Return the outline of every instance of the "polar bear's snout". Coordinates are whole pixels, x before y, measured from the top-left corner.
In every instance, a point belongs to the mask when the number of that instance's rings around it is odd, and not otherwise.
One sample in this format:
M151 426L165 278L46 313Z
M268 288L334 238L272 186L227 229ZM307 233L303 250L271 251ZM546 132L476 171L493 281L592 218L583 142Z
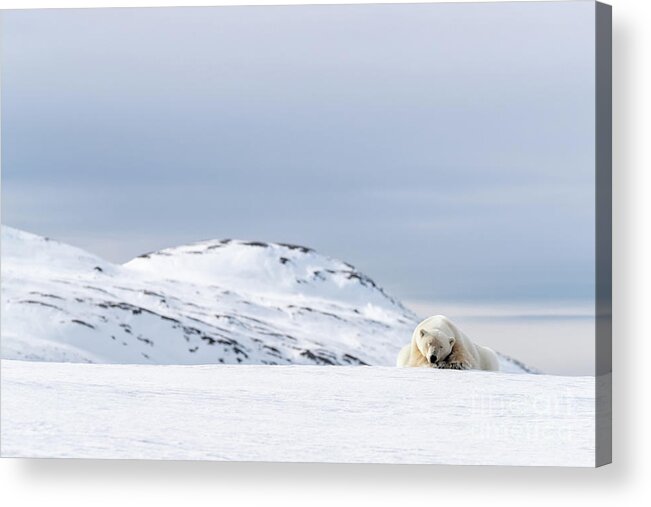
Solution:
M429 365L438 367L439 363L445 361L452 351L452 346L453 340L444 333L438 330L433 330L431 333L421 329L419 338L420 338L419 348L424 359Z

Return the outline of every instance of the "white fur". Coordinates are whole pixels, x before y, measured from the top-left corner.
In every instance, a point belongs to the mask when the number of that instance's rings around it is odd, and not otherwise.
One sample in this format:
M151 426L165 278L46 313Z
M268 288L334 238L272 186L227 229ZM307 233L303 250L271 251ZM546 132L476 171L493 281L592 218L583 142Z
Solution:
M474 343L445 316L439 315L427 318L417 325L412 335L411 343L402 348L397 359L397 367L427 367L457 369L473 369L491 371L499 371L499 364L497 356L492 349ZM437 358L435 362L431 362L433 357Z

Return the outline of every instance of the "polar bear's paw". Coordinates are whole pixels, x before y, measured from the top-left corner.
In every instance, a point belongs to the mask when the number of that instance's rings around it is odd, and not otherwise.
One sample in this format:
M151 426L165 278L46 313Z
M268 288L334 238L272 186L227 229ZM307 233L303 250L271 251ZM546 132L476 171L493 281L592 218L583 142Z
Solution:
M462 370L466 370L473 369L469 363L462 361L456 361L447 361L439 364L439 368L446 369Z
M449 356L442 362L445 369L466 370L472 369L472 363L470 359L463 349L456 344L455 344Z

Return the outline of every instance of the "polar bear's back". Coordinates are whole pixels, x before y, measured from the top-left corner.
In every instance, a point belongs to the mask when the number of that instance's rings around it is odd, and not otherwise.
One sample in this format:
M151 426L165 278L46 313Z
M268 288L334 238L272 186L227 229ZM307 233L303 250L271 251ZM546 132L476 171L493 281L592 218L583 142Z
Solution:
M474 359L473 369L488 371L499 371L500 367L497 355L493 350L488 347L474 343L468 336L464 333L457 329L458 333L457 338L463 346Z
M475 344L480 360L480 369L488 371L500 371L500 366L499 361L497 355L494 350L488 347L480 345Z

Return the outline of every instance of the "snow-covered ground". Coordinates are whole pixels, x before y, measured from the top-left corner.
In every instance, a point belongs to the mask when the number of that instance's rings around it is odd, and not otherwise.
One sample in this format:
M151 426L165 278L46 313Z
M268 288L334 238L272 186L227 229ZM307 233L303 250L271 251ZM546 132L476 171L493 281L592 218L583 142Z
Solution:
M302 461L595 466L595 378L378 367L351 367L220 365L193 366L107 365L2 360L1 456L44 457Z

